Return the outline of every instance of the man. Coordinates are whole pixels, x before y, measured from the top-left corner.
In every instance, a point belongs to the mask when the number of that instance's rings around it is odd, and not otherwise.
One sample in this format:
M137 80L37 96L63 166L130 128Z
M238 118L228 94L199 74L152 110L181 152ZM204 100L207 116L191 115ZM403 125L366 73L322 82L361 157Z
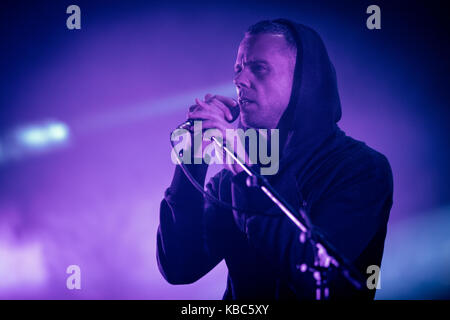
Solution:
M280 159L278 173L267 177L272 186L296 209L303 208L312 224L322 233L341 255L350 261L363 276L370 265L380 266L389 214L392 204L393 185L390 165L384 156L361 142L348 137L336 124L341 119L341 110L334 70L322 41L317 33L308 27L283 19L260 22L250 27L240 45L235 66L234 82L239 96L240 124L241 128L278 128L280 133ZM224 299L315 299L315 281L309 272L302 273L298 266L302 264L313 265L313 251L310 245L299 241L300 231L259 189L246 187L246 173L235 166L228 166L211 179L206 188L211 195L242 210L231 210L219 205L195 189L177 165L171 186L167 189L160 211L160 224L157 236L157 256L160 270L167 281L173 284L187 284L197 281L225 258L229 273ZM196 99L196 107L189 109L188 118L203 119L203 129L216 128L222 131L232 127L227 120L231 119L230 110L235 104L232 99L215 95L207 95L203 101ZM373 299L376 291L365 288L357 292L338 272L331 271L329 275L330 298L356 298ZM187 165L192 174L203 186L207 165Z

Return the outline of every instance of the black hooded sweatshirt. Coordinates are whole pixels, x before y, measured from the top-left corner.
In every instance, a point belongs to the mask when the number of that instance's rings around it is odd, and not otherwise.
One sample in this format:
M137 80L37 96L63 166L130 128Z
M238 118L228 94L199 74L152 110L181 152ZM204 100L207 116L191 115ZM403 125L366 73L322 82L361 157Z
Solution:
M280 157L279 170L276 175L266 177L275 189L296 209L303 208L313 224L345 259L352 263L361 274L368 277L367 268L372 264L380 267L393 193L392 171L386 157L365 144L346 135L337 125L341 117L341 109L337 86L335 71L320 36L311 28L283 19L277 19L289 28L297 44L297 56L290 102L278 125L280 132ZM160 223L157 234L157 259L162 276L171 284L188 284L197 281L224 259L228 268L227 288L222 299L315 299L315 281L309 272L301 273L298 266L304 263L313 265L313 252L310 245L299 241L300 230L259 190L245 186L246 172L235 175L225 169L213 177L206 187L207 191L221 200L260 214L251 214L224 209L208 199L195 189L177 165L171 186L166 190L160 209ZM374 299L375 289L355 290L337 271L330 271L329 278L330 299ZM190 171L203 185L208 167L204 165L188 165Z

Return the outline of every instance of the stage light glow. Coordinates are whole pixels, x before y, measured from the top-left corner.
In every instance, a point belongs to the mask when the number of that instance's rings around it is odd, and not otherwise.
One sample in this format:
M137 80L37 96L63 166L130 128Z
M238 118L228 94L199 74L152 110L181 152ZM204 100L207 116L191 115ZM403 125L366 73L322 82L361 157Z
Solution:
M2 241L0 244L0 277L3 281L0 281L0 293L4 293L4 291L11 288L24 289L36 286L40 286L45 283L47 276L45 265L44 257L42 253L42 248L41 244L36 242L27 244L17 245L7 242Z
M18 137L20 144L27 147L36 148L43 148L48 146L54 144L60 143L68 139L69 134L69 130L67 126L63 123L59 122L51 122L44 125L39 125L31 126L23 128L18 131Z
M4 135L0 137L0 164L21 159L30 155L38 154L62 147L67 146L70 136L70 131L68 126L63 122L52 120L54 121L48 121L35 123L21 126L8 132Z
M54 141L63 141L67 139L69 132L68 128L65 124L61 123L52 123L48 125L47 130L47 137Z
M46 131L41 128L37 127L32 127L30 128L25 129L19 134L19 139L21 143L27 146L34 147L41 147L45 145L48 141L48 137L47 136Z

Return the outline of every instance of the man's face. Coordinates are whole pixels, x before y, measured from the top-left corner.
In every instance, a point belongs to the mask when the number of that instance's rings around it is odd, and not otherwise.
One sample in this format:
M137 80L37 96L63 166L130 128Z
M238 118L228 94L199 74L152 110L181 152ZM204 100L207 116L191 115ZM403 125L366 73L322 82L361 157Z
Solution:
M285 109L287 108L290 98L292 87L296 55L295 50L290 49L283 35L263 34L244 37L240 44L235 65L235 73L234 82L236 86L239 99L239 103L241 114L241 121L245 126L253 128L275 128Z

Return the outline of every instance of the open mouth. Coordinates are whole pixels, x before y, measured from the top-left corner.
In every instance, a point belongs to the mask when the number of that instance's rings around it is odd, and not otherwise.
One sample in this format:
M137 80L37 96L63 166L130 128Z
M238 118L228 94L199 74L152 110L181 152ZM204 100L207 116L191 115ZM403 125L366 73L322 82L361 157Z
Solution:
M245 106L251 103L253 103L253 101L251 100L249 100L245 98L239 98L238 101L241 106Z

